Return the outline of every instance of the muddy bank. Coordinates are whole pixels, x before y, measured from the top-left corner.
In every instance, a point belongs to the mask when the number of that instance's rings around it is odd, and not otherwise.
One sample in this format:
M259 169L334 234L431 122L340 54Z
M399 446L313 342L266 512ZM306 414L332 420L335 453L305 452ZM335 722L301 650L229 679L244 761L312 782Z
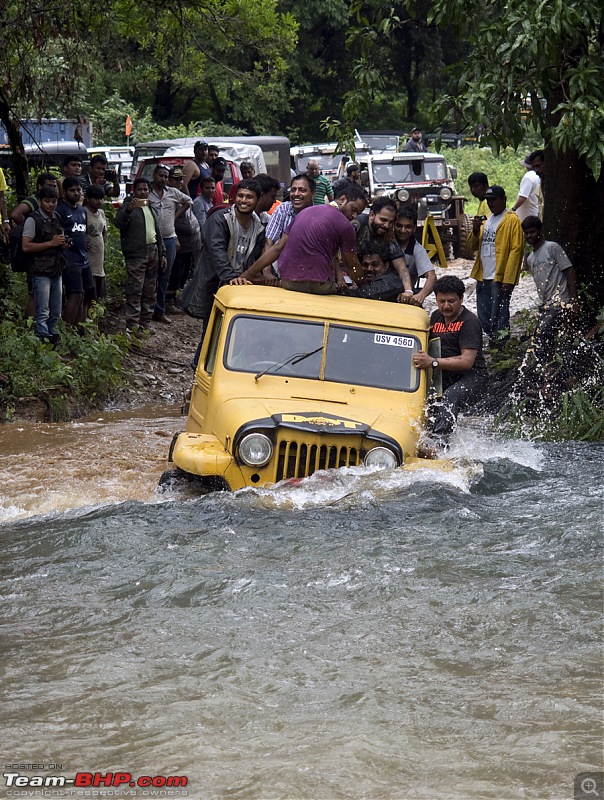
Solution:
M130 352L123 358L125 383L107 405L111 409L133 408L148 404L162 406L180 403L190 388L194 374L191 365L191 361L196 351L201 331L201 322L186 315L170 315L171 325L155 322L151 323L152 335L140 342L140 346ZM121 307L110 309L104 321L104 327L109 330L123 330L124 324Z

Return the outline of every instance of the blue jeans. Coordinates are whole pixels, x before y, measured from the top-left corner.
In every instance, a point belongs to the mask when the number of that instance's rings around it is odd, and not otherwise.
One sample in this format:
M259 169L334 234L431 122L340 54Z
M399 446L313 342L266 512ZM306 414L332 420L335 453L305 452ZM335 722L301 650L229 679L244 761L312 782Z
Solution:
M499 331L508 330L510 326L509 307L511 293L502 290L502 284L493 280L477 281L476 292L477 316L486 335L495 336Z
M493 280L477 281L476 290L476 297L477 315L481 325L485 334L490 335L492 330L491 324L492 312Z
M155 313L160 314L165 314L166 294L170 278L171 269L176 255L176 251L177 237L162 239L166 250L167 263L167 267L165 271L158 270L157 293L155 308Z
M508 331L507 336L497 338L509 338L510 320L509 308L511 293L504 290L501 282L493 282L492 299L491 324L491 335L493 336L502 331Z
M62 308L62 279L60 274L55 276L37 275L33 274L32 278L35 303L34 326L35 334L41 338L47 338L56 334L56 325L61 316Z

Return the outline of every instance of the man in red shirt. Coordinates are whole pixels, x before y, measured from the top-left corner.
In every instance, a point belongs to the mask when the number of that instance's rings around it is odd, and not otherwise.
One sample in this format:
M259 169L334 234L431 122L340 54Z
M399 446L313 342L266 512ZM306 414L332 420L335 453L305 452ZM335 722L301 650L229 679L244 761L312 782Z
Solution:
M224 175L227 168L227 163L225 159L219 156L212 161L211 170L211 175L214 179L216 183L216 187L212 201L212 206L217 206L226 202L223 184Z

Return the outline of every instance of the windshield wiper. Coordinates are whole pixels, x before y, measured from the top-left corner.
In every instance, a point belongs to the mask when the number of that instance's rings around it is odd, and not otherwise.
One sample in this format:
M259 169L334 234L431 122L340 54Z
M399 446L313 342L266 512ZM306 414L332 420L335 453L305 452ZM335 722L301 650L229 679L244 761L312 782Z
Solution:
M272 364L254 376L255 381L270 371L277 371L290 363L294 365L323 350L323 344L319 347L306 353L295 353L283 360L274 364Z

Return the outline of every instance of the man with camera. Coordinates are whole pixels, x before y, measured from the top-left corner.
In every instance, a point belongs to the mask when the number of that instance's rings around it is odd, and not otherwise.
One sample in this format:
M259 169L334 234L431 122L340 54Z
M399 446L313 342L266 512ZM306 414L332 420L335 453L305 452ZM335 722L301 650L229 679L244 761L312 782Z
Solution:
M80 184L84 193L87 186L98 185L102 187L106 197L119 197L120 193L119 176L115 170L108 169L108 163L103 155L98 154L93 156L90 162L88 171L85 175L80 177Z
M127 275L125 315L127 330L149 329L155 306L158 269L165 271L167 267L166 252L156 213L149 203L150 182L144 178L137 178L133 185L133 194L127 197L115 216L115 225L120 230L121 240L121 247L125 260Z

